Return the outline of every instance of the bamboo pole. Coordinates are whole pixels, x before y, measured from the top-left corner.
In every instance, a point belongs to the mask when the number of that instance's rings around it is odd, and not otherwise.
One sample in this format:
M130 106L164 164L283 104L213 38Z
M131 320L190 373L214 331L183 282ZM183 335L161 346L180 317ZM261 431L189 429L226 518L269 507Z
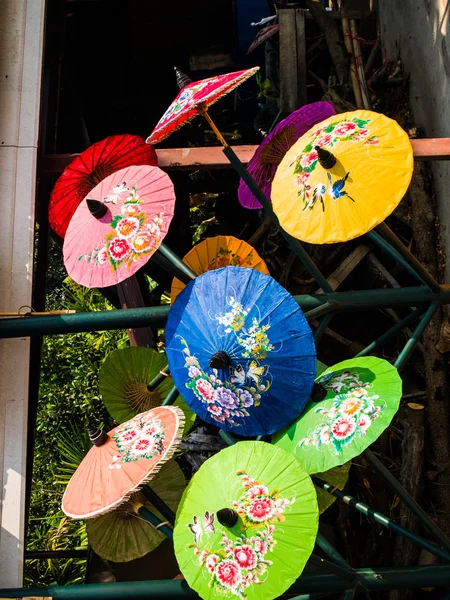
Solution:
M356 108L364 108L361 92L359 81L357 74L353 47L350 26L349 20L343 8L341 8L341 16L345 47L349 55L350 63L350 73L355 99Z
M352 36L352 41L355 60L355 65L360 87L364 109L372 110L370 98L365 77L360 41L359 41L356 21L352 18L350 21L350 28Z

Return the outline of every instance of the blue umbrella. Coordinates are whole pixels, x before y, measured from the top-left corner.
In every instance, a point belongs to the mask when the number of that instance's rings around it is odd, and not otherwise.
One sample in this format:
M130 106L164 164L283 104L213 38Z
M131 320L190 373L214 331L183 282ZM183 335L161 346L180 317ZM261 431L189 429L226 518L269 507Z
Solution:
M287 425L300 415L310 395L316 372L316 353L311 330L301 310L290 294L271 277L249 268L227 267L207 272L190 282L177 298L170 311L165 331L166 347L170 371L177 388L193 411L206 421L243 436L270 434Z

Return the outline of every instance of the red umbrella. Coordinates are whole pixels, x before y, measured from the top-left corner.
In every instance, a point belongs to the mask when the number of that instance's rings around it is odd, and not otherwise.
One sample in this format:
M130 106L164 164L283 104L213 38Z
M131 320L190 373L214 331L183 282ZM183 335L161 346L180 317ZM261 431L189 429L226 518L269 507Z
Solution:
M49 219L51 227L59 236L64 237L71 219L79 205L91 190L109 175L128 166L150 165L157 166L157 158L154 149L150 146L139 136L125 134L108 137L96 143L80 154L68 165L56 183L50 198L49 209Z
M164 114L146 141L149 145L159 143L185 124L199 114L207 115L206 109L258 71L259 67L220 75L199 81L193 82L185 75L176 69L177 81L181 91Z

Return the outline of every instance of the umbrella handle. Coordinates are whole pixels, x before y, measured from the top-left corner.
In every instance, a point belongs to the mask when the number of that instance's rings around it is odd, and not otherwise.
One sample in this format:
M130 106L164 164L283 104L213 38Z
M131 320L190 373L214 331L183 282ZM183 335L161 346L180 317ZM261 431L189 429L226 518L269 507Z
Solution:
M238 513L234 510L229 508L223 508L218 510L216 514L219 523L226 527L230 528L234 526L238 521L239 517Z

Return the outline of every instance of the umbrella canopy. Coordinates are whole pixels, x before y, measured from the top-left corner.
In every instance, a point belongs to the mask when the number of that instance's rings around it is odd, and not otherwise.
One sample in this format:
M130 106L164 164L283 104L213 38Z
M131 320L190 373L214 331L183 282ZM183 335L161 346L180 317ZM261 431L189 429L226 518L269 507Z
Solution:
M86 528L90 545L96 554L105 559L115 562L127 562L141 557L157 548L167 537L136 512L142 504L164 522L165 519L141 492L134 492L128 500L115 510L105 515L90 519L86 523ZM183 473L174 459L164 464L152 480L151 488L171 510L176 511L178 505L185 488L185 479Z
M69 225L63 245L64 262L70 276L78 283L87 287L103 287L117 284L131 276L143 266L158 248L167 233L174 212L175 196L173 184L168 176L160 168L149 166L133 166L115 172L90 191L88 196L78 207Z
M246 168L270 201L272 182L278 166L291 146L312 127L335 114L333 106L327 102L316 102L304 106L295 111L279 123L264 139L255 152ZM242 206L251 209L258 209L262 206L241 178L238 190L238 198Z
M268 600L280 596L300 575L314 547L318 526L318 511L316 495L311 481L294 458L279 448L263 442L241 442L223 450L205 462L194 476L186 489L179 506L174 531L174 546L178 564L189 585L205 600L221 596L252 600Z
M216 236L204 240L192 248L182 260L192 271L198 275L202 274L208 271L228 266L249 267L269 275L268 269L265 263L251 245L232 236ZM171 292L171 299L172 303L185 286L181 281L175 278L172 283Z
M198 115L200 110L210 106L216 102L258 71L260 67L256 67L249 69L220 75L199 81L193 82L185 76L185 82L190 82L185 85L164 114L146 141L149 144L157 144L166 138L178 129Z
M166 349L171 373L176 386L190 407L203 419L228 431L232 430L242 436L262 435L272 433L287 425L301 413L311 392L316 369L316 354L311 330L301 310L290 294L272 278L252 269L236 267L226 267L205 273L188 284L171 307L165 331Z
M171 377L167 376L155 390L149 391L147 386L167 365L167 359L165 354L148 348L140 347L128 347L130 348L119 349L110 354L101 366L99 374L99 388L104 403L109 413L118 423L122 423L141 413L161 405L174 385ZM175 406L179 406L183 411L185 416L185 431L192 426L196 416L185 403L180 395L175 402Z
M121 169L134 165L148 165L157 166L157 157L154 149L149 147L140 136L125 134L112 136L94 144L76 157L65 169L57 181L50 196L49 207L49 221L52 228L59 236L64 237L71 219L79 205L92 189L108 176Z
M325 388L327 393L325 399L316 403L310 403L301 417L286 430L274 436L274 443L295 455L304 470L310 474L321 473L346 462L357 456L375 441L388 426L398 409L402 391L401 379L396 368L386 361L375 357L362 357L344 361L325 370L316 381Z
M407 190L413 172L413 152L408 136L396 122L380 114L363 110L358 110L331 117L301 137L286 154L278 167L272 185L272 203L281 225L290 235L305 242L321 244L326 243L343 242L365 234L389 216L399 203Z
M141 414L115 428L107 434L98 430L90 431L91 438L94 444L75 472L66 489L62 501L62 509L67 516L78 519L88 519L107 513L120 505L135 491L155 476L163 463L171 458L180 440L184 423L184 413L177 407L166 406L156 408Z

